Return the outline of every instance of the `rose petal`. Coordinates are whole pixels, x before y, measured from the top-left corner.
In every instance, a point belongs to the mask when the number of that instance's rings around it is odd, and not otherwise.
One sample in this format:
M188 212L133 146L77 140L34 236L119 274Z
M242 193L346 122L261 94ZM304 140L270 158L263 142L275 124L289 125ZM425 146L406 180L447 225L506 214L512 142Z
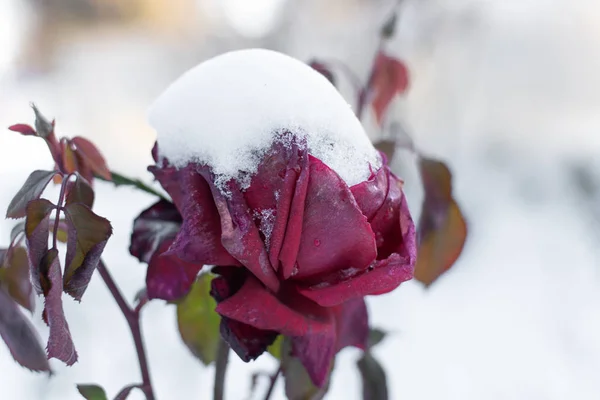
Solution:
M172 240L164 240L153 254L148 264L146 279L147 293L149 299L162 299L168 301L176 300L188 293L197 275L202 268L203 264L188 263L179 259L176 255L163 253L171 246Z
M336 339L335 324L330 324L326 330L292 338L292 350L295 356L298 357L315 386L319 387L323 387L326 382L336 350Z
M375 259L377 254L374 235L370 225L358 206L348 187L336 173L318 159L309 155L310 170L307 193L304 209L300 247L297 258L297 272L293 279L299 279L341 270L351 271L366 269Z
M368 315L366 304L363 298L348 301L334 308L336 322L337 340L337 349L338 351L347 346L354 346L364 350L366 347L369 334Z
M396 252L392 253L388 258L374 262L367 270L359 272L353 275L345 276L343 272L337 274L337 279L329 278L318 284L308 287L297 287L300 293L324 307L330 307L341 304L349 300L365 296L386 293L396 288L403 282L412 278L416 259L416 241L414 224L409 214L405 196L402 195L399 208L399 227L402 240L397 246Z
M288 336L302 336L313 333L324 332L330 329L334 321L332 313L328 310L318 306L296 294L289 288L282 289L281 295L286 297L280 300L263 286L254 276L250 275L239 290L229 298L219 303L216 310L221 315L253 326L259 329L276 331Z
M278 332L267 330L261 330L249 325L226 317L222 317L220 325L220 333L223 338L243 361L247 362L256 358L262 354L276 339ZM222 275L213 279L211 283L211 295L219 303L230 297L239 290L245 281L248 275L247 271L243 268L229 267L216 267L211 271Z
M224 248L221 242L221 226L218 213L208 183L197 171L197 167L192 164L176 172L177 192L173 199L178 198L179 204L175 203L179 209L183 219L183 223L176 238L168 252L178 256L181 260L192 263L216 265L239 265L238 261ZM174 190L171 183L164 185L165 190Z
M173 203L165 200L160 200L142 212L134 221L133 230L131 236L131 242L129 250L132 255L136 257L142 262L148 262L159 246L165 239L173 239L179 230L182 223L182 218Z
M221 225L221 242L228 253L254 274L262 283L275 292L279 290L279 281L270 263L267 251L261 238L259 231L254 222L242 193L237 183L232 180L227 185L230 195L226 197L211 183L211 187L218 212L215 217L220 217ZM206 169L203 174L208 175L209 173ZM228 265L224 263L214 263L221 265Z

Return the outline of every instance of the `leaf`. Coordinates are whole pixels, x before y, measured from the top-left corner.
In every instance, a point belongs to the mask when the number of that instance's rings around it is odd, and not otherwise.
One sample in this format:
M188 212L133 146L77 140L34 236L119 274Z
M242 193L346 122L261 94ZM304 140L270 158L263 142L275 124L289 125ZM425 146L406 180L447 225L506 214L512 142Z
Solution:
M42 273L41 268L42 261L48 250L49 226L49 215L56 206L46 199L39 199L30 202L27 206L26 214L27 212L25 231L26 236L27 250L30 266L31 279L33 286L38 294L47 293L50 285L46 273Z
M18 236L23 233L24 235L25 229L25 221L21 221L16 224L12 229L10 235L10 243L14 243L17 237Z
M291 348L291 339L286 337L283 340L281 350L281 366L285 381L285 394L289 400L319 400L323 399L329 388L330 381L329 376L323 388L319 388L314 385L308 373L298 358L292 355ZM334 370L332 365L331 370Z
M54 122L50 122L43 116L35 105L36 104L32 104L31 106L35 114L36 119L35 120L35 128L38 136L43 137L41 138L46 138L51 135L54 131Z
M125 400L129 395L133 389L137 388L141 390L142 386L138 384L133 384L125 387L118 393L114 399L115 400Z
M387 400L388 398L387 381L385 373L382 367L370 352L365 352L363 356L358 360L357 365L361 375L363 391L363 400Z
M7 249L2 265L4 267L0 269L0 280L2 283L2 287L6 289L7 293L19 304L33 313L35 306L35 300L31 283L29 276L29 264L26 250L22 247L16 247Z
M67 205L77 203L81 203L87 206L91 209L93 205L95 196L94 191L91 186L89 182L84 178L77 173L75 181L70 181L67 183L66 192L67 193L66 198L65 204Z
M190 350L204 365L208 365L215 360L220 336L219 329L221 317L215 312L216 303L210 294L212 276L208 274L202 274L197 279L186 296L177 306L177 316L179 332L183 341Z
M15 302L2 290L0 290L0 335L6 344L13 357L18 363L27 368L34 371L45 371L50 372L50 367L38 335L33 326L20 310Z
M77 388L79 392L85 399L90 400L107 400L107 396L103 388L97 385L91 384L77 384Z
M38 199L52 178L56 173L56 171L48 171L36 170L31 173L22 187L14 197L8 207L6 218L20 218L25 217L27 204L31 201Z
M380 329L376 328L372 328L369 330L368 345L368 349L372 348L378 344L385 338L386 334L386 332Z
M395 12L391 14L391 15L382 27L381 32L381 36L386 39L390 38L394 35L397 23L397 13Z
M45 271L51 286L45 295L45 307L43 316L49 327L50 332L47 346L48 358L56 358L64 362L69 366L73 364L77 361L77 353L74 346L67 321L66 321L62 304L62 276L60 262L57 249L50 249L43 258L42 262L41 271Z
M452 196L452 190L451 173L443 162L426 158L421 158L419 166L425 190L425 197L423 203L423 209L418 226L418 254L414 277L428 286L434 282L438 277L452 266L461 254L467 235L467 225L458 205Z
M86 162L90 167L94 173L106 180L111 180L111 173L107 166L104 158L95 145L90 141L82 137L77 136L71 139L71 141L76 147L76 151Z
M382 124L384 115L389 105L396 95L401 94L407 89L409 80L408 75L408 70L403 62L397 59L391 57L380 51L376 58L374 67L369 84L372 97L372 104L378 123Z
M75 152L68 141L63 139L61 140L62 158L62 163L64 172L68 174L74 173L74 172L78 171L79 167L77 158Z
M309 63L309 66L313 68L315 70L323 75L331 84L335 86L335 79L333 74L330 68L325 64L321 62L314 60Z
M393 158L395 151L396 144L395 141L387 140L383 140L376 143L374 143L374 147L378 150L384 153L387 159L391 161Z
M80 302L93 273L99 261L107 241L112 234L112 227L109 221L97 215L87 206L81 203L71 203L64 208L68 230L67 252L65 260L66 264L64 276L64 291Z
M278 335L275 341L269 346L268 345L267 351L275 358L279 360L281 360L281 351L283 343L284 337L284 335Z
M8 129L12 131L17 132L25 136L37 136L36 132L35 131L30 125L24 124L17 124L10 126Z

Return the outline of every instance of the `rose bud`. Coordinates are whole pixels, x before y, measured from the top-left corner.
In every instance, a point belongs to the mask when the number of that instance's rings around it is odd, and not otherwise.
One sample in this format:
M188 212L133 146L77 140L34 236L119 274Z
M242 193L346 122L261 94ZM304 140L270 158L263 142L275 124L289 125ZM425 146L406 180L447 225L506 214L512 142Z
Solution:
M215 265L211 293L218 303L216 310L222 317L221 335L245 362L256 358L281 334L291 338L293 354L298 357L317 386L324 385L335 354L345 346L365 347L369 328L364 296L387 293L412 277L416 258L415 231L400 181L390 170L383 155L374 150L361 125L346 102L326 78L301 62L277 52L255 49L227 53L202 63L174 82L152 105L148 118L158 134L155 166L149 168L170 196L180 214L167 218L173 229L162 245L151 239L153 250L163 246L162 264L155 262L154 288L159 286L164 275L163 296L183 295L203 265Z

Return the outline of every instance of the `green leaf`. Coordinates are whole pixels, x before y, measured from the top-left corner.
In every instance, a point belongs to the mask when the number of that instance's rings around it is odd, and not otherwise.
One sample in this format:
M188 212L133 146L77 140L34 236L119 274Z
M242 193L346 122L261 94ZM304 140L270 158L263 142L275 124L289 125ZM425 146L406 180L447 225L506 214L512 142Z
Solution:
M369 350L378 344L385 338L386 334L386 332L378 328L371 328L369 331L368 341L368 345L367 346Z
M89 384L77 384L77 388L79 392L85 399L90 400L107 400L107 396L103 388L97 385Z
M13 198L8 207L6 217L9 218L21 218L26 216L26 212L27 204L31 201L39 199L42 193L52 178L56 175L56 171L50 171L36 170L31 173L22 187Z
M68 182L67 187L67 194L65 203L66 205L78 203L82 203L90 208L92 208L94 201L94 191L89 183L81 175L77 174L75 182Z
M358 360L357 365L361 375L363 391L363 400L387 400L388 398L387 381L385 373L382 367L370 352L365 352L362 358Z
M22 306L33 313L35 306L35 299L29 275L29 263L26 250L22 247L16 247L7 249L0 271L0 279L3 288L7 291L10 296Z
M177 315L179 331L182 339L186 345L190 350L204 365L208 365L215 360L220 337L219 327L221 318L215 311L216 303L210 294L210 290L212 277L210 274L202 274L197 279L184 299L180 301L177 307Z
M268 345L267 351L275 358L279 360L281 360L281 349L283 344L284 336L285 335L278 335L275 341L269 346Z
M293 356L291 351L292 347L290 338L284 337L281 348L281 366L285 381L285 391L286 395L289 400L319 400L323 399L329 388L330 381L328 376L327 382L323 388L319 388L314 385L306 370L298 358ZM333 369L333 364L330 373Z
M65 260L66 266L64 273L64 291L77 300L81 300L93 273L99 261L107 241L112 234L112 227L109 221L97 215L87 206L81 203L71 203L64 208L68 230L67 252Z

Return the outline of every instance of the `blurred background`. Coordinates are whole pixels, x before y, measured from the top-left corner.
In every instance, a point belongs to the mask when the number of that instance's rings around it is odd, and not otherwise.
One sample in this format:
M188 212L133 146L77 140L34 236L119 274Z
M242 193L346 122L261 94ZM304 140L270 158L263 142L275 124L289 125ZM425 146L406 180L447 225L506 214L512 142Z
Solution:
M454 174L455 193L469 222L469 238L463 254L454 267L427 290L417 282L407 282L391 294L367 299L373 324L391 333L374 351L386 369L391 398L415 400L516 399L600 399L600 269L598 245L600 234L600 6L596 0L404 0L399 3L398 28L386 51L408 63L412 82L408 94L394 103L388 122L400 121L423 151L447 161ZM34 119L28 103L35 102L46 116L56 118L58 136L87 136L100 147L112 170L151 181L146 169L155 135L145 121L147 106L174 78L203 60L229 50L251 47L272 48L306 61L315 58L343 63L365 80L379 41L378 30L399 2L389 0L0 0L0 128ZM139 380L136 356L126 323L100 280L94 279L80 305L65 297L65 309L81 361L69 368L53 360L54 377L31 373L17 365L0 342L0 383L3 399L79 399L75 383L99 383L112 397L125 385ZM214 369L203 367L180 342L173 307L154 301L143 312L143 327L158 399L210 398ZM145 268L127 253L132 218L155 200L148 195L98 182L96 212L111 220L116 231L105 252L107 264L129 300L144 284ZM0 133L0 208L4 210L31 170L52 167L44 142L6 131ZM348 348L339 355L328 399L360 399L360 380L354 364L360 352ZM252 371L274 372L276 365L268 355L246 365L232 355L226 390L227 399L248 399ZM393 167L405 178L411 209L417 218L422 191L410 156L397 156ZM0 227L0 244L8 244L11 220ZM33 319L45 341L47 333L38 309ZM368 133L375 139L387 133L375 128L367 116ZM341 79L341 91L353 102L350 84ZM263 397L267 381L260 381L254 399ZM274 398L283 399L283 386L280 380Z

